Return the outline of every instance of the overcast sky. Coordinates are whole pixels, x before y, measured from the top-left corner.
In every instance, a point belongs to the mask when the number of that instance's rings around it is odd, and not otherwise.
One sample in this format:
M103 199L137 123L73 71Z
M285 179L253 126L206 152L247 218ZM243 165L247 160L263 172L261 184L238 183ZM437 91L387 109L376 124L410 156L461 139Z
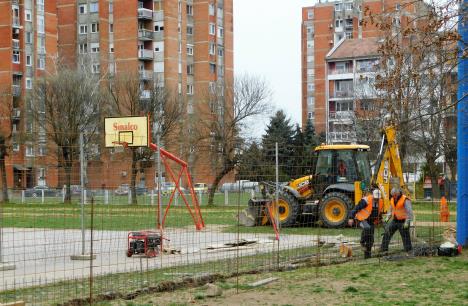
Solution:
M300 56L301 48L300 38L301 34L301 7L313 5L316 1L312 0L234 0L234 68L236 74L247 72L264 77L268 82L273 92L273 103L277 109L283 109L295 124L301 122L301 79L300 70L301 60ZM268 118L257 130L261 135Z

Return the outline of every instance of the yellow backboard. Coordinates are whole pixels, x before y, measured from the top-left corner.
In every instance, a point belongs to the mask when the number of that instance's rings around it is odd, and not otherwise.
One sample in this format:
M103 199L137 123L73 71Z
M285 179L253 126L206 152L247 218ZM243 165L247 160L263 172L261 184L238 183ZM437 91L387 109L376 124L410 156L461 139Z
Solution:
M129 147L141 147L149 145L149 131L148 118L146 117L128 116L130 117L109 117L105 118L105 147L112 147L121 146L123 142L127 143Z

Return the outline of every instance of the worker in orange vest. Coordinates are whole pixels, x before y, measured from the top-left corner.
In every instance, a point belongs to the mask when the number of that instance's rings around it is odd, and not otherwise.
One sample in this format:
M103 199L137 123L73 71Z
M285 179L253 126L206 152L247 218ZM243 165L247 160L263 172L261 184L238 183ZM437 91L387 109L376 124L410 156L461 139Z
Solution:
M446 196L442 196L440 200L440 222L449 222L449 218L450 214L447 201L445 197Z
M390 209L384 220L388 222L385 229L381 246L381 253L387 254L390 241L395 232L398 230L402 238L404 249L408 254L412 250L412 246L409 229L411 221L413 218L413 213L411 201L407 196L403 195L401 188L392 188L391 193Z
M358 220L360 226L362 230L360 243L364 250L364 258L366 259L371 257L371 250L374 243L374 228L376 224L380 221L380 217L383 210L383 201L381 197L380 189L375 189L372 193L364 197L360 201L349 214L348 225L351 226L355 223L354 219Z

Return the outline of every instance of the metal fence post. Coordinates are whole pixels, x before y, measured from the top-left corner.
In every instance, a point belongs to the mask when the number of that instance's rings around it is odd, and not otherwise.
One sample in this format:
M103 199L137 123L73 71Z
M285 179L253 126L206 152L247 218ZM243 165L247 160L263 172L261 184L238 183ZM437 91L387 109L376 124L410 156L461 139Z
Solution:
M87 204L87 191L85 188L83 195L84 193L84 197L83 200L84 204Z
M224 198L224 203L226 206L230 204L229 203L228 191L226 188L224 191L224 196L225 200Z
M131 205L132 203L131 199L132 193L131 189L129 189L128 192L128 204Z
M25 202L25 192L23 189L21 192L21 203L24 204Z
M110 191L106 190L104 192L104 204L107 204L105 205L109 204L109 192Z
M41 193L41 203L44 204L44 191L42 188Z

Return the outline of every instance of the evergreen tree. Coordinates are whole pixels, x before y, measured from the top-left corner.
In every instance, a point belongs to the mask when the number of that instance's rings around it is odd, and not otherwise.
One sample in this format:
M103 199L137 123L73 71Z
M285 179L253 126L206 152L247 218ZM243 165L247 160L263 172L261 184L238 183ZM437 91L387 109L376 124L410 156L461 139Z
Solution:
M278 159L280 171L280 180L283 181L289 180L291 175L292 153L292 143L294 132L293 127L283 111L279 109L274 116L270 118L270 121L266 129L266 134L262 136L262 144L265 156L265 161L274 166L275 164L275 143L278 143Z
M264 153L260 145L256 142L252 142L248 148L243 152L239 165L239 179L244 179L252 181L270 181L274 179L275 171L274 164L265 161Z
M294 133L292 141L292 150L291 159L292 157L291 164L292 168L290 173L294 177L299 177L303 175L304 161L304 155L307 155L305 143L305 135L300 128L299 124L296 124Z

